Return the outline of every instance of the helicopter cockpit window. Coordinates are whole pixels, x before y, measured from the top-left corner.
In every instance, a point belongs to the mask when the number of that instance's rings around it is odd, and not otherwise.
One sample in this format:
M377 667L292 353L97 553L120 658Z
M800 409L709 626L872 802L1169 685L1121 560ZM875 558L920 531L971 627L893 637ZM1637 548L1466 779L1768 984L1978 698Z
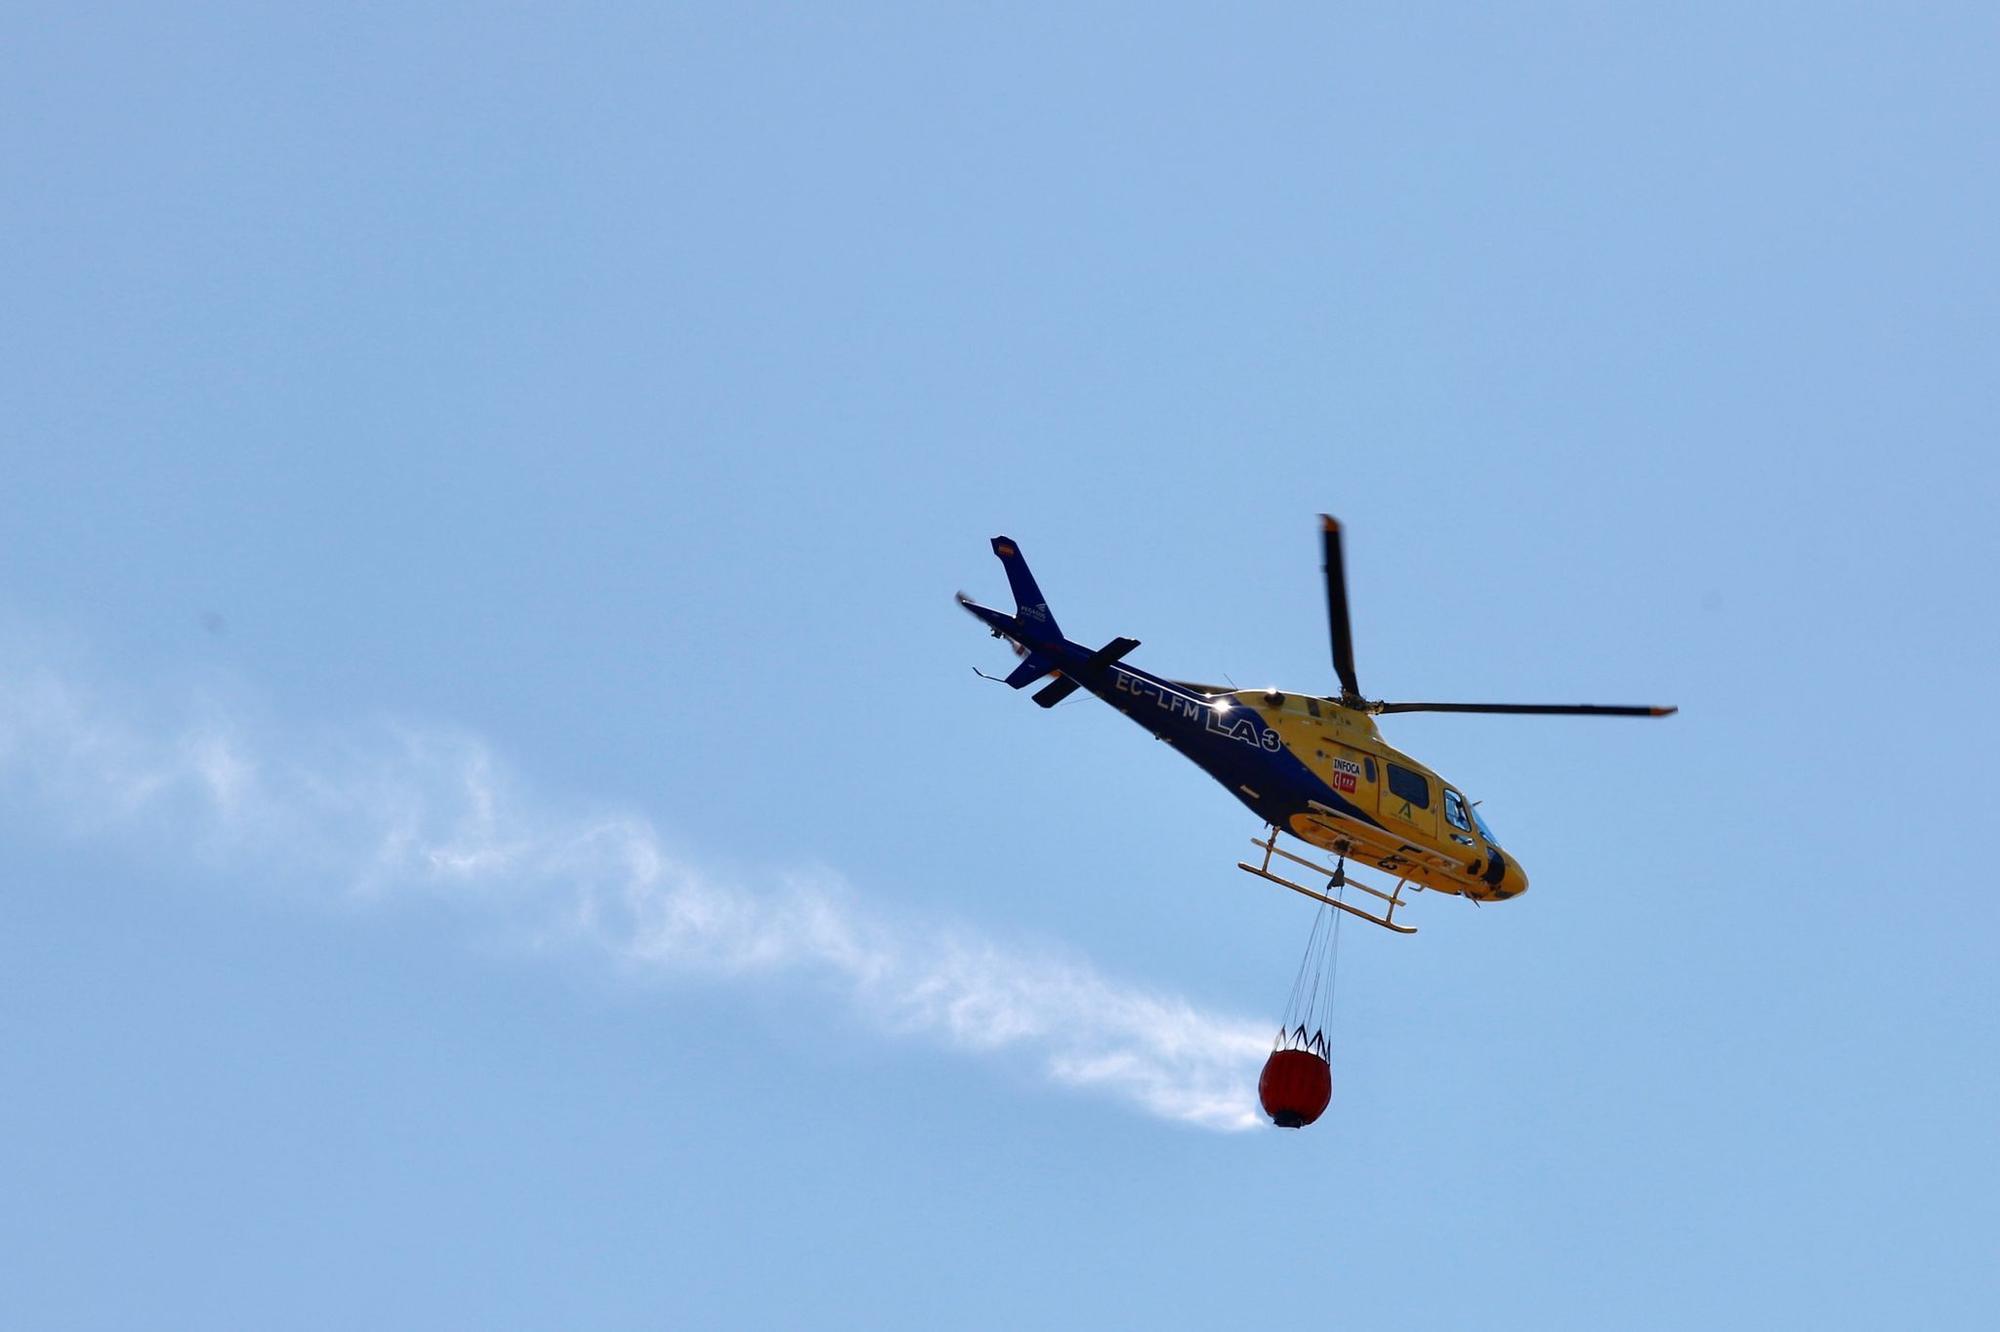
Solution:
M1427 779L1422 775L1392 762L1387 764L1387 783L1390 791L1397 797L1408 802L1415 808L1429 809L1431 805L1430 791Z
M1481 815L1476 805L1468 806L1468 811L1482 836L1490 843L1497 844L1497 839L1490 829Z
M1446 816L1452 825L1463 831L1471 832L1464 803L1458 792L1446 788L1444 795L1444 805Z

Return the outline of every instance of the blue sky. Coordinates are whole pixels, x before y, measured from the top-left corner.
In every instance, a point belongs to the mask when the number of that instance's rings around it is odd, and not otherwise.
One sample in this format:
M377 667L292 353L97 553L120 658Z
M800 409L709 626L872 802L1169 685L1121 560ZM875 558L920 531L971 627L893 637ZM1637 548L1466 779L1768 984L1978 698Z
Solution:
M1215 1326L1317 1315L1364 1327L1982 1326L1995 1302L1995 907L1989 879L1996 295L1991 9L1761 6L1326 9L526 6L15 6L0 97L0 337L0 1245L8 1326ZM1088 698L1047 714L972 675L1010 662L950 601L1003 595L987 537L1012 534L1074 637L1140 637L1136 663L1170 674L1330 690L1313 514L1344 518L1362 686L1379 697L1679 703L1665 723L1406 716L1386 733L1474 795L1534 884L1504 907L1419 899L1414 938L1344 933L1331 1111L1303 1133L1239 1128L1311 911L1231 869L1256 827L1219 787Z

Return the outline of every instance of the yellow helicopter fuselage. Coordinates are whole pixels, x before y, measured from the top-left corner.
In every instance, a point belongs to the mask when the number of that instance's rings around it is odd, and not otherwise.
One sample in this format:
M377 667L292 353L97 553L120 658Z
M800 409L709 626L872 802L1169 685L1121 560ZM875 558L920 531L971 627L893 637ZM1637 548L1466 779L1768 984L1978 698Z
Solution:
M1215 697L1256 713L1294 757L1355 809L1346 811L1322 806L1291 814L1282 828L1300 839L1442 891L1485 901L1504 900L1526 891L1528 879L1518 862L1501 851L1486 832L1470 800L1431 769L1384 741L1373 716L1329 698L1272 691L1241 690Z

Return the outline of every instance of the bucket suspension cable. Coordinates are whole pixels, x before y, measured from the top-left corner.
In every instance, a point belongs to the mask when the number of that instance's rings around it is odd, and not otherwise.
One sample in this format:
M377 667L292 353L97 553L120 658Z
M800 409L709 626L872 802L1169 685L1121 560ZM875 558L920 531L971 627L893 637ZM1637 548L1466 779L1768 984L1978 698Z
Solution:
M1330 1020L1337 972L1340 919L1346 913L1335 898L1326 900L1316 912L1276 1040L1258 1081L1259 1102L1276 1126L1296 1129L1315 1122L1331 1102L1330 1045L1324 1029ZM1343 889L1342 876L1337 872L1328 890Z
M1339 942L1343 912L1323 903L1316 913L1284 1011L1277 1047L1315 1050L1323 1058L1327 1056L1325 1029L1330 1020L1337 987Z

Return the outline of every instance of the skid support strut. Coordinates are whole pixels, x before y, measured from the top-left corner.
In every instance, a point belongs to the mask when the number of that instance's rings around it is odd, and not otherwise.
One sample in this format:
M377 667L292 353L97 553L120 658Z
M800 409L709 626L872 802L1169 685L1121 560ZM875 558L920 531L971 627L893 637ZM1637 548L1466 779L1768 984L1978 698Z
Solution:
M1279 829L1270 826L1264 839L1252 838L1252 844L1265 852L1260 865L1238 862L1239 869L1400 934L1415 934L1417 928L1398 924L1393 919L1395 909L1405 903L1401 895L1406 885L1413 891L1422 891L1422 886L1399 878L1394 889L1386 892L1356 879L1346 867L1344 857L1338 867L1329 867L1278 846ZM1380 916L1320 890L1305 886L1272 871L1271 863L1274 856L1326 875L1328 889L1350 887L1389 904Z

